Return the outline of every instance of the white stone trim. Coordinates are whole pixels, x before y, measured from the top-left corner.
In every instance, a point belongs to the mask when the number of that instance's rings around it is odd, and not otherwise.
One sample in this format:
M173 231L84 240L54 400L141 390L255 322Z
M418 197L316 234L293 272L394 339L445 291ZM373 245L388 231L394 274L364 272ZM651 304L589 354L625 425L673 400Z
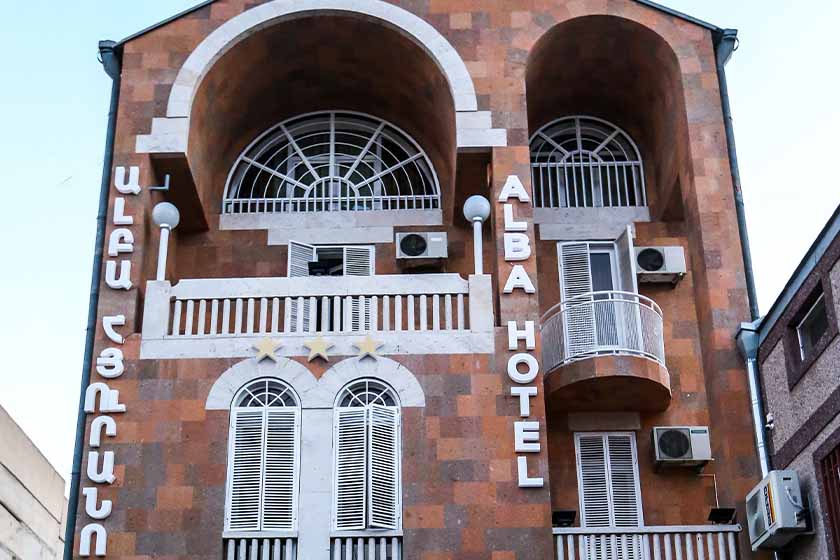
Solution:
M301 363L281 357L275 362L266 359L259 363L252 358L239 362L221 374L210 389L205 405L206 410L229 410L235 396L243 386L251 381L263 377L276 378L288 383L297 394L302 409L332 409L338 394L348 383L361 378L375 378L387 383L397 393L402 407L425 407L425 397L422 387L412 372L396 361L381 356L376 358L367 357L363 359L356 357L346 359L327 370L319 380Z
M392 243L394 239L394 227L368 227L346 228L327 228L323 229L317 228L281 228L268 230L268 246L286 245L291 241L310 244L354 244L377 243Z
M293 360L278 357L277 363L267 359L258 363L253 358L238 363L228 369L216 380L207 397L205 408L209 410L229 410L236 395L245 385L254 380L262 377L277 378L288 384L295 392L302 405L302 394L311 390L317 385L317 380L305 366Z
M308 229L321 231L325 233L329 230L342 230L346 232L360 228L367 228L381 232L385 229L392 231L394 226L443 226L443 217L441 209L405 210L315 212L286 213L221 214L219 225L219 230L253 230L266 229L270 231L278 231L277 235L281 237L287 232L294 232ZM296 241L306 241L298 237L292 237ZM319 239L317 243L328 243Z
M565 241L590 240L614 240L626 231L627 226L631 225L635 233L634 222L651 222L649 207L598 208L533 208L533 222L539 226L539 240Z
M188 142L189 122L193 100L202 80L221 57L240 42L255 33L280 21L304 16L313 12L357 14L384 22L421 46L434 60L447 79L453 98L456 113L458 148L483 148L507 145L506 129L490 129L490 112L479 112L474 85L466 65L452 44L430 24L407 10L380 0L275 0L246 11L230 19L206 37L190 55L180 69L173 84L167 106L166 118L153 118L151 135L138 135L135 150L139 153L185 153Z
M403 355L488 354L494 352L494 335L492 331L481 332L463 331L403 331L384 333L371 333L374 338L385 343L380 352L387 355ZM254 356L253 345L262 340L265 335L250 337L237 337L145 339L141 341L140 359L194 359L217 358L242 358ZM318 334L310 333L303 335L280 333L273 336L284 344L275 355L289 357L307 356L309 352L303 345L304 341L312 340ZM359 352L353 343L365 338L363 333L324 335L335 346L330 349L330 356L353 356Z

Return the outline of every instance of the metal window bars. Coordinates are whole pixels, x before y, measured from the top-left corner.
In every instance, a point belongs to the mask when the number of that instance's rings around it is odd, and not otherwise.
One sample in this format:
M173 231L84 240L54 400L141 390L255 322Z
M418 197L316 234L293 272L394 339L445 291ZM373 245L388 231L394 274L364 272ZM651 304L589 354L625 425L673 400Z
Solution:
M598 118L582 116L560 118L544 126L532 136L530 143L532 182L535 194L534 206L545 208L608 207L633 207L646 205L645 182L643 163L637 146L627 133L610 123Z
M399 128L378 118L360 113L330 111L306 114L289 119L266 131L248 146L233 165L227 180L222 209L225 214L440 209L440 186L431 161L417 143Z

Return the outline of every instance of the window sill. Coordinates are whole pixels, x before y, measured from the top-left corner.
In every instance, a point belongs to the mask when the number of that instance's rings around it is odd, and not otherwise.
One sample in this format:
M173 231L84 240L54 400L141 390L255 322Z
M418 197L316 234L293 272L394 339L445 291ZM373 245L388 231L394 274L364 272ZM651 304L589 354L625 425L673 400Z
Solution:
M372 537L403 537L403 530L372 529L367 529L365 530L343 531L331 531L330 536L334 538Z
M261 538L298 538L298 530L268 530L266 531L224 531L222 535L223 539L238 539Z

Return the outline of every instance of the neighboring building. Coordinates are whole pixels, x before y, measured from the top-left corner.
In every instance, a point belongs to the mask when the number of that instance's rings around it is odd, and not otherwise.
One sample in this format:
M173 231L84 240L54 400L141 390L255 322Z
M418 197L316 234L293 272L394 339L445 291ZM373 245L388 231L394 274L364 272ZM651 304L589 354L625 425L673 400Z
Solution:
M105 254L95 265L90 368L85 371L79 439L80 477L71 491L73 554L129 558L360 560L639 558L746 558L750 547L738 524L709 525L711 508L737 505L760 477L750 416L747 378L733 338L738 326L750 317L721 71L735 44L735 34L644 1L625 0L537 1L221 0L207 3L100 51L116 90L105 167L100 248ZM677 427L654 439L654 427Z
M65 481L46 459L23 431L0 405L0 560L58 559L62 557L64 545L64 534L67 505L65 494Z
M840 310L840 206L810 248L768 313L753 325L744 325L741 335L747 342L747 357L757 361L763 410L757 409L757 417L765 418L769 468L796 471L808 500L814 527L814 535L798 536L790 545L787 557L799 560L840 560L840 341L837 337Z

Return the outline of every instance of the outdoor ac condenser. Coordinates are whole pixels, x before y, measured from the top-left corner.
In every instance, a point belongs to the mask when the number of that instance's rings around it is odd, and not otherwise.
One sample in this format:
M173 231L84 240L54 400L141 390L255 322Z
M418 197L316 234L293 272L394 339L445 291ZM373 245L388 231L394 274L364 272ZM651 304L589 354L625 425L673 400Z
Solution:
M704 426L671 426L653 428L653 439L655 454L655 459L658 466L685 466L702 467L712 459L709 429Z
M801 489L797 473L792 470L776 470L769 473L748 495L746 501L747 522L752 550L755 551L760 548L777 549L784 546L797 535L808 531L808 519L809 515L802 498Z
M665 246L661 247L635 247L637 276L639 283L669 283L676 284L686 273L686 262L683 248L679 246Z
M447 258L448 254L447 232L408 232L408 233L396 233L397 259L438 259Z

